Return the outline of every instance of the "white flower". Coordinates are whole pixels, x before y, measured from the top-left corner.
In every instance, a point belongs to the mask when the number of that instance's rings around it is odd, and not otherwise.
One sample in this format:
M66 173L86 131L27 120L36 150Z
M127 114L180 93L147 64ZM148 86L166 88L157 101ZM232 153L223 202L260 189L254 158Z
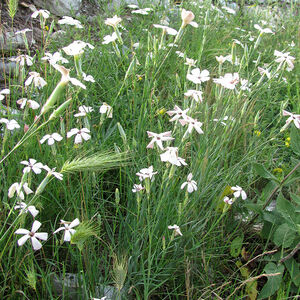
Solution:
M185 65L187 65L191 67L194 66L196 66L197 60L191 59L187 57L186 56L186 60Z
M63 138L60 134L56 133L52 133L54 134L48 134L43 137L40 141L41 145L42 144L47 140L48 140L48 145L50 145L50 146L54 144L56 140L57 141L61 141Z
M47 176L53 175L55 177L60 180L63 180L63 174L56 172L55 171L56 168L51 169L46 165L44 165L43 168L48 172Z
M83 140L87 141L88 140L91 138L90 131L89 129L85 128L80 129L80 130L76 128L72 128L67 134L67 138L69 138L74 135L76 134L74 143L77 144L83 143L82 142Z
M50 16L50 12L48 10L44 10L42 9L40 10L36 10L31 16L31 18L35 18L40 15L41 16L45 19L46 19Z
M135 174L138 176L139 176L139 180L142 181L147 178L152 179L155 174L157 174L157 172L153 172L153 166L148 167L150 168L144 168L140 170L140 171Z
M168 162L172 164L173 165L181 166L182 165L187 165L184 158L178 157L178 147L167 147L166 150L168 150L164 153L160 155L161 161L166 162Z
M83 26L82 26L80 21L72 18L72 17L67 16L63 16L61 20L58 21L58 24L65 24L69 25L74 26L77 28L83 28Z
M259 26L261 25L256 24L255 23L254 28L260 31L260 34L267 33L275 34L274 33L270 28L264 28L264 29Z
M148 15L149 13L150 12L154 10L151 8L142 8L144 9L140 9L132 11L132 13L144 15Z
M290 117L286 120L286 124L282 127L281 131L285 130L289 125L292 121L296 127L296 128L300 129L300 115L291 113L285 110L283 110L283 116L288 116Z
M78 40L76 40L66 47L62 48L67 55L75 56L80 55L84 52L84 48L87 47L91 48L89 49L94 49L94 46L88 43Z
M180 51L176 51L175 53L180 57L182 58L186 55L184 53Z
M235 198L237 198L241 196L243 200L247 199L247 196L245 192L241 187L237 185L238 186L232 187L230 188L234 191L236 191L233 194Z
M176 35L177 33L178 32L174 29L164 25L154 24L152 25L156 28L159 28L165 31L167 34L172 35Z
M23 186L19 183L15 182L17 183L12 184L9 189L8 192L8 197L11 198L13 197L15 193L16 193L18 197L22 200L24 200L24 193L25 191L26 195L33 193L33 191L28 187L28 183L24 183ZM24 192L22 190L23 188Z
M164 148L162 144L163 141L169 141L175 139L171 137L171 131L169 131L162 133L158 134L153 132L147 131L148 137L153 139L151 141L147 146L147 148L153 148L154 144L156 143L158 147L162 150L164 150Z
M18 100L17 99L16 103L19 104L21 109L24 109L27 103L28 107L29 107L34 110L38 109L40 107L39 103L36 102L36 101L25 98L22 98Z
M48 84L47 83L40 75L39 73L35 72L29 72L29 77L25 82L25 86L29 86L33 81L34 86L40 88L41 88Z
M207 70L203 70L201 73L199 68L196 68L192 70L190 74L187 74L187 79L191 81L196 84L201 84L201 83L209 80L210 79L209 75L209 71Z
M266 75L269 80L271 77L271 75L268 69L264 69L260 67L258 67L258 70L261 76Z
M170 225L169 224L168 229L172 230L173 228L174 232L174 236L178 235L182 236L184 234L182 234L179 226L175 224L174 225Z
M141 184L134 184L132 191L134 193L136 193L145 189Z
M8 130L12 130L20 128L20 126L17 122L17 121L13 119L11 120L9 120L5 118L1 118L0 121L0 123L5 123L6 125L6 127Z
M192 20L195 18L195 17L193 13L193 12L185 10L186 9L182 9L181 15L182 21L182 26L184 27L189 24L190 25L196 28L198 27L198 24Z
M85 81L86 81L90 82L95 83L94 77L91 75L86 75L86 73L82 72L84 82Z
M203 98L202 97L203 92L201 91L193 90L189 90L185 93L183 94L187 97L193 97L194 100L199 103L200 101L200 103L203 102Z
M94 109L92 107L83 105L84 106L79 106L79 113L75 114L74 113L74 117L79 117L86 116L88 112L89 113L94 111Z
M59 62L64 63L68 63L69 61L62 56L60 52L56 52L53 54L52 54L48 52L46 52L44 57L42 58L41 59L41 60L45 60L49 62L52 65L54 65L58 63Z
M236 13L236 11L235 10L230 8L230 7L223 6L222 9L224 9L227 13L235 15Z
M193 176L192 173L188 173L190 174L187 177L187 181L185 182L181 185L181 189L184 189L186 185L187 187L187 189L188 193L192 193L192 192L197 190L197 185L196 181L192 180Z
M129 8L134 9L138 9L140 8L136 5L134 4L130 4L126 6Z
M280 63L281 66L285 61L288 66L287 71L289 71L293 70L294 66L293 62L294 64L295 57L288 55L291 53L289 52L283 53L279 51L275 50L274 53L274 55L278 58L274 61Z
M26 64L28 66L32 66L33 64L33 58L27 55L21 54L23 55L20 55L16 57L11 58L8 60L16 62L18 64L22 67Z
M78 86L84 89L86 89L86 86L77 79L75 78L70 77L69 72L71 71L69 70L64 67L56 64L52 66L62 74L61 82L69 83L68 82L70 81L73 85Z
M27 206L27 204L23 202L17 202L17 204L18 205L14 206L15 211L16 209L20 209L20 214L25 213L31 212L29 213L35 218L36 216L39 212L40 211L36 209L35 206L31 205L32 206Z
M225 116L221 119L213 119L213 121L218 122L221 120L223 121L219 122L224 126L228 125L224 122L228 120L234 121L233 120L235 119L232 117L229 118L228 116Z
M227 196L225 196L223 200L223 201L229 205L232 205L233 203L233 199L231 199Z
M8 89L4 89L0 91L0 101L1 101L6 97L3 95L7 95L10 94L10 90Z
M226 73L224 77L222 75L220 78L214 79L213 80L215 83L220 84L224 87L228 89L229 89L233 90L238 82L239 82L239 74L237 73L232 74L230 73Z
M216 56L216 59L218 63L222 64L226 61L228 61L232 63L232 55L228 55L224 57L225 56L219 55L221 56Z
M115 27L122 21L122 19L116 15L112 18L108 18L105 20L105 24L110 26Z
M99 110L100 114L106 114L108 118L112 118L113 116L113 108L105 102L104 102L101 106Z
M76 231L76 230L72 228L75 227L79 225L80 223L79 219L77 218L71 222L67 222L63 220L61 220L61 224L65 225L63 226L65 227L61 227L54 231L53 234L54 234L62 230L64 230L64 241L68 242L71 241L71 235L73 235Z
M117 32L113 32L112 35L108 35L104 36L104 42L103 40L102 44L108 44L117 40L118 38L117 34L115 33ZM121 36L121 33L120 34Z
M35 232L40 228L41 224L39 221L34 221L32 227L31 231L30 231L26 229L19 229L14 233L17 234L21 234L25 235L18 240L18 245L21 246L30 238L31 240L32 246L34 250L38 250L42 248L42 244L37 239L46 241L48 237L48 233L43 232L39 233Z
M199 134L203 134L204 133L201 128L201 126L204 124L195 119L194 119L188 116L187 115L184 119L180 119L179 121L181 124L183 126L187 124L188 124L188 128L184 136L188 133L191 134L194 128Z
M16 36L18 34L24 34L25 36L26 32L32 32L32 29L25 28L25 29L15 32Z
M249 86L251 85L248 80L245 79L241 79L240 81L241 87L240 86L241 90L245 90L250 91L250 90Z
M176 105L175 104L174 110L168 111L167 110L167 114L170 116L174 116L173 115L175 116L173 117L169 120L171 122L179 120L182 118L184 119L187 115L186 114L189 110L189 108L188 108L184 110L183 110L179 107Z
M38 162L34 159L30 158L29 161L21 161L21 165L22 164L26 166L23 170L23 173L28 173L32 170L35 174L40 174L43 168L43 164L39 162Z

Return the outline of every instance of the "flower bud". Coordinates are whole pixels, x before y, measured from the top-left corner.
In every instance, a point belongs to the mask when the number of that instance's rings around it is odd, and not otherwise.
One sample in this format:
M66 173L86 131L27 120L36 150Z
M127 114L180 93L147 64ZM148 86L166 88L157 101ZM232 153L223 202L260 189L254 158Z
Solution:
M181 16L183 22L183 26L185 26L191 23L195 17L195 16L192 11L188 11L184 9L182 9Z

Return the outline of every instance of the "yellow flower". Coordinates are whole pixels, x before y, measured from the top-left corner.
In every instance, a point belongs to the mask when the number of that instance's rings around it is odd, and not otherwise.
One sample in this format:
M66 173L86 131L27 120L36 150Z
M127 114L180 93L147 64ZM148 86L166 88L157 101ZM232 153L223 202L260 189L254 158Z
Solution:
M290 143L291 139L292 138L288 137L285 139L285 145L286 147L290 147Z
M47 31L49 31L49 27L47 25L43 28Z
M257 130L255 130L254 133L255 134L259 137L261 135L261 131Z
M275 168L274 170L273 168L273 173L282 173L283 171L283 169L281 168Z

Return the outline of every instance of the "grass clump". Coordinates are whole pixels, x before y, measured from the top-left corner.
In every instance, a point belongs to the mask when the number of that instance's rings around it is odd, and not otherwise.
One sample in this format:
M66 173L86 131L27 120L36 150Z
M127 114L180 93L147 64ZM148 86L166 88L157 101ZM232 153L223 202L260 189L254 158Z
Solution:
M28 298L49 299L67 296L68 290L56 291L51 280L54 274L75 274L78 281L76 294L83 299L104 297L103 286L114 285L119 298L138 299L195 299L272 298L293 297L299 294L298 266L299 230L299 133L300 121L297 37L298 31L295 12L288 9L283 13L271 10L265 15L255 8L241 12L206 1L201 5L186 1L180 7L152 5L124 7L91 25L84 20L52 21L47 18L41 18L43 28L49 23L69 29L59 44L43 31L43 44L39 53L27 53L36 59L32 66L18 65L19 71L8 87L11 93L1 91L1 126L3 130L1 166L0 267L6 272L1 277L0 298L13 298L20 293Z

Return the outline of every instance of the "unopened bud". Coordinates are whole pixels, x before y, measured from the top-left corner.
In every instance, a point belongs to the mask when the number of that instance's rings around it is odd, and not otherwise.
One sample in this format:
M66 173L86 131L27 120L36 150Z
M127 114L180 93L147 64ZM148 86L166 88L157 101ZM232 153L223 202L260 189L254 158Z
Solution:
M182 9L181 16L183 22L183 26L185 26L191 23L195 17L195 16L192 11L188 11L184 9Z

